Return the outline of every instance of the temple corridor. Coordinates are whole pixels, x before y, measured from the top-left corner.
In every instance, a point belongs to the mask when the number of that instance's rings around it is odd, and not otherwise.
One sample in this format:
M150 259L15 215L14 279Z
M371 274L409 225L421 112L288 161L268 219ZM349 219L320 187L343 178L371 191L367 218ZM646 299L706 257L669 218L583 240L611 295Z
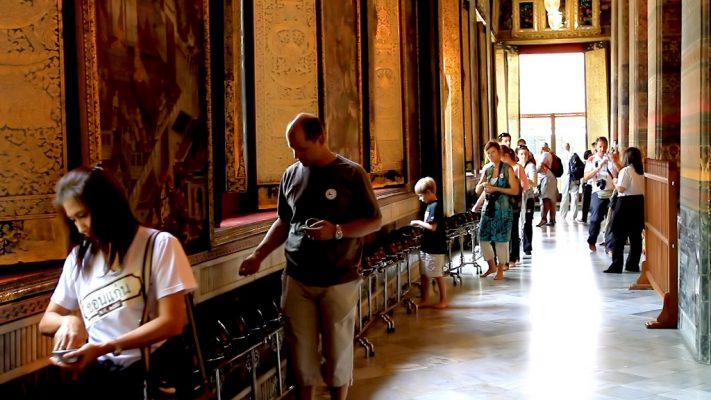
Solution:
M653 291L631 291L627 289L639 276L633 273L602 274L610 259L600 250L595 254L589 254L585 241L587 225L564 223L534 231L534 249L532 257L525 257L521 265L508 271L503 282L479 278L473 274L473 268L465 269L462 286L452 287L449 279L450 306L447 310L420 309L416 315L407 315L404 307L396 309L396 332L388 334L383 324L375 324L368 336L375 346L376 356L366 359L362 348L356 348L354 383L348 397L355 399L544 399L711 399L711 369L694 361L678 330L648 330L643 323L656 317L661 307L661 298Z

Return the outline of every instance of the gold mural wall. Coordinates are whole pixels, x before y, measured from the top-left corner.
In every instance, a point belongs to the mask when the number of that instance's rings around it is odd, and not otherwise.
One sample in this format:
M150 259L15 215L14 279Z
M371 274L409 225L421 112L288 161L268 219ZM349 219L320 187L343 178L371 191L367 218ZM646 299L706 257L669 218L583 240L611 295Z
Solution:
M52 204L54 183L66 172L66 147L64 99L62 28L60 2L49 0L26 2L0 0L0 110L0 264L10 264L63 258L66 254L62 221L57 218Z
M369 22L369 53L372 57L369 67L371 153L370 151L371 171L376 177L373 183L375 187L404 183L404 158L402 82L400 12L399 0L372 0L368 2Z
M285 141L285 129L288 123L299 112L318 113L318 75L315 0L254 0L254 63L255 81L256 159L257 183L260 187L260 207L271 208L276 205L276 194L268 186L277 185L285 168L295 160Z

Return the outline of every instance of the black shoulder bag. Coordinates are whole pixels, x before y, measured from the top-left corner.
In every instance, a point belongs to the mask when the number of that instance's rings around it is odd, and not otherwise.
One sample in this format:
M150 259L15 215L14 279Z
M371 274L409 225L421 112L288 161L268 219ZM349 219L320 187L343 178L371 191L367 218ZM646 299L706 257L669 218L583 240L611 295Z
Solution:
M141 349L145 370L144 400L167 400L204 398L208 393L207 378L204 369L192 311L192 302L189 293L185 298L188 323L185 327L182 334L168 338L159 348L152 352L149 345ZM139 326L149 321L148 304L148 295L150 288L153 252L158 231L154 231L149 237L146 246L143 263L142 280L142 296L144 300L144 307Z

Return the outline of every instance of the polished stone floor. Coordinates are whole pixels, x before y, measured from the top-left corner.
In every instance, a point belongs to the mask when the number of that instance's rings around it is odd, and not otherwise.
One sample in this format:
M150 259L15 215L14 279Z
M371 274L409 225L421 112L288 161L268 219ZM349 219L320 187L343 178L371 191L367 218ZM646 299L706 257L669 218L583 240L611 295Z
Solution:
M694 361L677 330L647 330L643 323L656 317L661 307L661 298L653 291L629 291L628 286L635 281L638 273L602 274L610 261L600 248L596 254L590 254L585 241L587 225L560 222L556 227L534 228L535 243L532 257L525 257L522 265L507 272L503 281L480 278L467 268L462 284L453 288L449 278L450 307L445 310L422 309L409 316L401 306L395 313L396 332L387 334L384 323L376 323L368 332L368 338L375 346L376 356L367 359L362 348L356 350L354 382L349 394L349 399L448 399L711 399L711 366L701 365Z

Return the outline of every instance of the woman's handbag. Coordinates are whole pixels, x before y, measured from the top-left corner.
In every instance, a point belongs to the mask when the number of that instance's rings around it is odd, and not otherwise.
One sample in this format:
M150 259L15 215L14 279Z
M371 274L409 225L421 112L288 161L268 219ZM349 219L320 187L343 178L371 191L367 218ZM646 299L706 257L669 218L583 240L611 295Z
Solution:
M188 323L181 334L168 339L152 353L149 346L141 349L145 369L144 400L164 400L210 398L207 380L194 321L191 295L187 294L185 298ZM140 325L149 321L147 302L150 284L153 251L158 231L154 231L148 239L144 256L142 278L142 291L144 302L144 308Z

